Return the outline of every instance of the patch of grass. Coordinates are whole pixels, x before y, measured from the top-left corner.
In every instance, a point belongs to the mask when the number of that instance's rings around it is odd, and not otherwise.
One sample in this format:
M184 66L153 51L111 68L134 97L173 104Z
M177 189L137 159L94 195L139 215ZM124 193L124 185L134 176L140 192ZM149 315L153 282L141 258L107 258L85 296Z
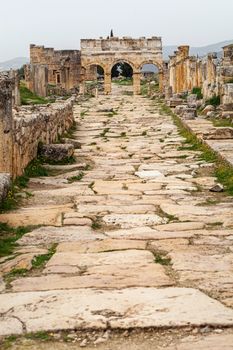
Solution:
M20 92L21 104L24 105L29 105L34 104L32 105L43 104L47 104L55 101L53 100L49 100L39 96L29 90L23 82L21 82L20 85Z
M161 108L169 113L168 114L172 116L173 120L179 131L180 135L186 138L185 143L190 145L193 150L201 151L202 152L199 158L207 162L214 163L215 167L214 175L217 179L219 183L223 184L225 190L229 195L233 196L233 167L226 162L222 160L222 158L205 144L198 140L197 136L195 135L189 130L185 127L179 117L174 114L166 105Z
M48 341L53 339L52 335L51 335L47 332L43 331L39 331L35 333L29 333L24 336L28 339L34 340L47 341Z
M155 259L155 263L162 265L168 266L171 265L171 259L168 257L161 255L163 254L158 253L154 253Z
M118 112L114 110L106 114L106 116L111 118L112 117L118 114Z
M198 204L200 206L205 206L214 205L219 203L219 200L218 200L211 198L207 198L206 201L203 202Z
M147 131L145 131L147 130L143 131L141 135L143 136L147 136Z
M47 254L40 255L35 257L32 261L32 268L37 269L44 267L45 265L51 258L55 253L56 252L56 248L57 244L54 244L49 250Z
M100 134L99 136L101 137L105 137L108 132L109 132L110 128L105 128Z
M92 226L91 226L93 230L97 230L101 228L102 226L100 221L98 217L97 219L96 219L92 222Z
M231 119L211 119L211 122L212 120L214 126L217 127L233 127L233 123Z
M84 176L84 172L80 172L77 176L75 176L68 178L68 182L71 183L80 181L83 177Z
M128 190L128 186L125 184L123 184L122 187L123 190Z
M127 137L126 132L121 132L120 137L126 137L126 135Z
M4 257L12 254L14 250L17 246L17 240L19 240L25 234L31 231L36 227L34 226L21 227L15 228L11 227L5 223L0 223L0 257Z
M88 110L85 110L80 112L80 117L83 119L88 112Z
M129 86L133 84L133 82L132 78L123 78L119 80L113 80L114 83L121 86Z
M220 96L218 95L214 95L214 96L206 101L206 105L208 105L219 106L220 104Z
M196 94L197 95L197 99L199 100L203 98L203 96L202 91L200 87L194 87L192 90L192 94Z
M224 185L224 187L228 194L233 195L233 168L226 163L221 163L215 170L214 174L219 182Z
M95 142L90 143L88 146L93 146L98 144Z
M13 279L19 277L25 277L27 275L28 271L27 269L17 269L17 268L12 270L3 277L8 280L10 279Z

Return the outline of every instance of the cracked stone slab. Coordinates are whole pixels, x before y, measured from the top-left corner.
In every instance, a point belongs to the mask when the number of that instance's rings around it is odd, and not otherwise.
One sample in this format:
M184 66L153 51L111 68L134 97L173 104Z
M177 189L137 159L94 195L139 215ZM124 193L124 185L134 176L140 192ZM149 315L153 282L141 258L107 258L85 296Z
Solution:
M61 243L59 244L56 250L57 254L59 252L66 252L87 253L94 253L111 251L124 250L136 249L137 250L145 250L146 248L146 242L137 240L125 240L107 239L103 239L105 240L91 241L83 241L77 242Z
M154 214L123 214L119 215L115 214L111 214L109 215L105 215L103 218L103 222L109 225L118 225L122 228L129 228L141 226L150 226L164 224L168 222L168 218L163 218L158 215Z
M95 266L116 265L122 263L130 265L131 264L137 265L140 264L146 264L154 262L154 257L152 253L148 251L140 250L128 250L124 251L119 251L96 253L85 253L69 252L65 252L55 253L46 265L47 268L50 268L54 266L66 266L64 265L72 266L76 266L86 268L90 267Z
M151 213L155 212L155 206L153 205L107 205L101 204L103 205L81 205L77 207L77 209L79 213L83 213L87 215L93 214L104 213L125 214L140 214Z
M91 240L104 239L105 237L103 234L94 232L89 226L76 226L56 227L52 227L48 226L46 227L42 227L32 231L32 232L25 234L21 239L17 241L20 245L36 245L56 243L65 242L79 241L86 240Z
M164 327L201 326L205 325L218 326L233 326L233 310L226 307L197 290L189 288L176 288L172 287L163 289L149 288L131 288L107 291L103 290L93 290L89 289L34 292L8 293L0 296L0 311L3 315L7 313L9 322L3 322L4 327L0 327L0 335L7 335L23 332L19 322L16 318L24 324L27 332L48 331L79 329L104 329L108 328L117 329L123 329L153 327Z
M80 275L73 276L69 274L69 270L68 268L65 276L63 266L55 266L55 272L50 274L49 271L53 270L53 266L44 270L48 274L40 277L29 277L17 279L11 283L12 291L16 292L29 291L40 291L64 289L94 288L115 289L134 287L166 287L174 285L174 283L165 273L164 267L153 262L148 264L148 263L142 261L141 264L124 263L120 263L112 265L104 265L87 268L85 272L81 271ZM72 271L73 266L71 266L70 274Z

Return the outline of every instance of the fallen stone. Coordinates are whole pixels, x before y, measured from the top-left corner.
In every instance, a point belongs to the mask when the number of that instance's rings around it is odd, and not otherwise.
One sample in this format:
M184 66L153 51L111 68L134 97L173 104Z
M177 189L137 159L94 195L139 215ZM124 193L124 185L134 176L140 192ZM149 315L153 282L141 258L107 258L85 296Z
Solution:
M207 105L203 110L202 112L204 115L208 115L206 114L211 111L215 111L215 107L211 105Z
M42 145L39 152L41 157L46 161L50 161L54 162L63 161L73 156L74 152L74 146L71 144L50 144L46 145Z
M210 192L223 192L224 190L224 186L220 184L216 184L216 185L211 188L210 187Z

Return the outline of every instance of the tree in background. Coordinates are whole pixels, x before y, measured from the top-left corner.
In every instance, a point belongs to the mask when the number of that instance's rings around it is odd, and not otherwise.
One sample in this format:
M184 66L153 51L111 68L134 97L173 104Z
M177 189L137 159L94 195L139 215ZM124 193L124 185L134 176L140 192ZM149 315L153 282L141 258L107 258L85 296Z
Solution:
M112 69L112 74L111 72L112 78L114 78L120 76L122 76L126 78L131 78L133 74L133 70L131 66L128 63L124 62L120 62L116 64L115 64Z
M111 30L110 37L114 37L113 30L112 28Z

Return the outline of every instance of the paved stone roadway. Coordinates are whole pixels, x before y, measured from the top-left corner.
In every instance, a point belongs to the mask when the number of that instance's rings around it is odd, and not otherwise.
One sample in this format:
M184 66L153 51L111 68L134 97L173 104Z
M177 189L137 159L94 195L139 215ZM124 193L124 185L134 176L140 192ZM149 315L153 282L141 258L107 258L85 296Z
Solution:
M16 258L2 262L1 269L4 274L15 268L30 268L32 259L39 254L44 254L52 244L57 244L56 252L41 271L33 270L26 276L17 278L7 285L1 282L0 307L0 335L21 334L28 332L97 328L102 329L119 329L154 327L176 328L185 326L198 327L213 326L213 332L202 339L198 334L180 345L175 349L208 349L233 348L233 309L233 229L232 200L226 196L209 192L215 181L211 174L211 165L200 161L198 152L179 149L183 141L170 117L161 112L159 102L140 97L119 94L115 87L115 95L99 97L75 106L77 129L74 136L83 146L76 150L77 164L62 166L63 172L55 176L31 180L30 189L35 195L27 200L22 208L13 213L1 215L0 220L15 226L24 225L45 225L27 234L20 239ZM86 169L85 164L89 164L89 170L83 170L85 175L80 181L69 183L67 179L78 175L81 169ZM115 113L108 112L108 108L113 108ZM62 167L53 167L58 171ZM230 327L225 331L220 329Z

